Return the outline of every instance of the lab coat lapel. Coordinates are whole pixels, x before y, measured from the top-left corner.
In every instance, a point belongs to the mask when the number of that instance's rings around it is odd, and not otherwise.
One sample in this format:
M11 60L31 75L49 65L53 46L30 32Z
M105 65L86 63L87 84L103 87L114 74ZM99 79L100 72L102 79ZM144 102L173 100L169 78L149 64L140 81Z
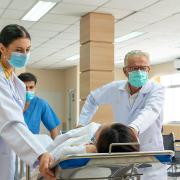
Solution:
M25 104L25 95L26 89L24 83L16 76L14 72L13 73L14 82L16 85L17 90L18 88L18 93L23 103L23 108Z
M143 100L146 96L150 90L151 88L151 83L152 82L148 81L145 86L143 86L139 92L139 93L132 107L131 113L132 112L134 112L134 110L141 107L141 104Z

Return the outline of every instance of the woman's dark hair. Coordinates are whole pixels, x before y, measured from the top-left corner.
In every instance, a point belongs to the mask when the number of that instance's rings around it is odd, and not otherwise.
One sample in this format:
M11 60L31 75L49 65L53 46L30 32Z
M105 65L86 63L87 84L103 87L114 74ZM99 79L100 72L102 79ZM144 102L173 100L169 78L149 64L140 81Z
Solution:
M36 76L31 73L25 72L27 73L21 73L18 77L21 81L26 82L30 81L34 81L35 85L37 83L37 79Z
M24 27L16 24L12 24L5 26L0 33L0 43L1 43L6 47L8 47L13 41L18 39L21 38L27 38L31 40L30 34L27 31Z
M130 128L122 124L118 123L114 123L109 127L107 127L101 130L96 146L99 153L108 153L109 151L109 147L111 143L126 143L137 142L137 139L135 135ZM128 152L139 151L139 145L124 145L120 146L113 146L111 152Z

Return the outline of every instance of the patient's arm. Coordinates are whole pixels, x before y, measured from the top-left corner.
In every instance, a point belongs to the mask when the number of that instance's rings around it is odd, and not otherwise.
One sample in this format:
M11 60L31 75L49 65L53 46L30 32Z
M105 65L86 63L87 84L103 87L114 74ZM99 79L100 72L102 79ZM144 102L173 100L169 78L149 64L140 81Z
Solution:
M86 152L89 153L97 153L97 150L95 145L91 144L87 144L86 147Z

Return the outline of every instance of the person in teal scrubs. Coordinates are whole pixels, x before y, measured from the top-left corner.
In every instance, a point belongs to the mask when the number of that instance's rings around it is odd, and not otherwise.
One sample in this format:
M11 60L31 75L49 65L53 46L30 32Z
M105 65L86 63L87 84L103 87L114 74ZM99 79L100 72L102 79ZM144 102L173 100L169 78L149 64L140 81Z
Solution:
M26 84L26 102L24 110L24 118L27 125L30 131L34 134L39 134L40 130L40 124L41 120L42 122L47 129L49 130L50 134L53 139L59 134L58 132L58 128L57 128L60 124L61 121L60 120L50 106L47 101L35 95L35 91L37 80L36 76L31 73L29 73L25 72L27 73L22 73L17 77Z

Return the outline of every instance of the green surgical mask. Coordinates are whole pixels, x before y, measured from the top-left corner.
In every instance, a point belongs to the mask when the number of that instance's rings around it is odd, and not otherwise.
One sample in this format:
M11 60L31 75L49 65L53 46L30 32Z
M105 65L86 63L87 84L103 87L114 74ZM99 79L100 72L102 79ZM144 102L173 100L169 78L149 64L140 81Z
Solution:
M148 80L148 72L140 70L136 71L129 72L128 82L132 85L131 86L138 88L144 86Z

